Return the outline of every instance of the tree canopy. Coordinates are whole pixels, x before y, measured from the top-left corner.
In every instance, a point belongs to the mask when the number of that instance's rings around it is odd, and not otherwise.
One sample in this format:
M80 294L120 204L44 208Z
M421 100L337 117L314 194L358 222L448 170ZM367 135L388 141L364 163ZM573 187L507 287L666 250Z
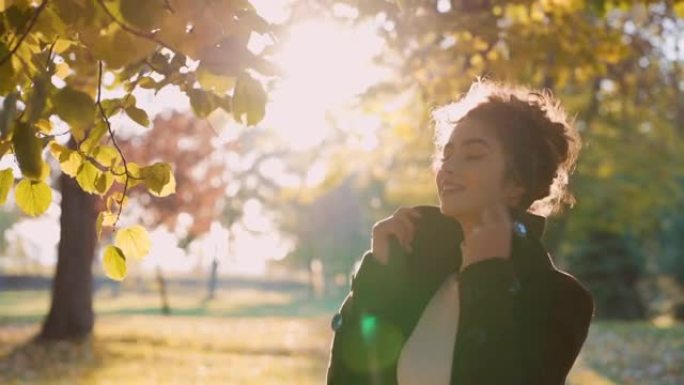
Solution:
M253 32L276 40L273 26L261 17L247 0L192 1L188 0L44 0L39 2L26 0L0 0L0 95L3 101L0 116L0 156L14 156L22 175L14 176L11 167L0 171L0 203L4 203L13 188L18 207L28 215L37 216L46 211L52 199L48 179L53 172L63 172L76 180L84 191L102 197L106 207L97 218L98 234L102 227L112 227L117 233L113 244L105 247L104 260L108 277L121 280L125 274L125 258L144 256L149 248L146 232L140 225L116 229L130 187L142 184L152 196L164 197L175 192L175 179L171 164L164 162L140 164L128 160L118 143L112 120L126 117L145 128L150 125L149 113L136 99L135 90L160 90L165 87L176 87L188 97L193 111L200 119L221 108L243 124L254 125L263 118L267 96L259 78L276 75L276 67L260 54L254 54L247 46ZM52 170L49 163L60 166ZM63 139L72 138L71 145Z

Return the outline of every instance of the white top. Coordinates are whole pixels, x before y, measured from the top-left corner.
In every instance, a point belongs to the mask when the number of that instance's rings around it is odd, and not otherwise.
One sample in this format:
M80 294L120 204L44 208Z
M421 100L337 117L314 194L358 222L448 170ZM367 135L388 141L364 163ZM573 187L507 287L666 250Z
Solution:
M447 277L428 303L414 329L402 348L397 366L397 379L399 385L448 385L451 377L452 360L458 326L459 314L459 290L456 271Z

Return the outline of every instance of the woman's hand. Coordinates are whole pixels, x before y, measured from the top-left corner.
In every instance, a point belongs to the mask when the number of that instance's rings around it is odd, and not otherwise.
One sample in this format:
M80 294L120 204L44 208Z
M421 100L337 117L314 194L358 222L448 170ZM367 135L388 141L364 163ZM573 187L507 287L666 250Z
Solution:
M394 212L391 216L375 223L372 229L371 249L372 255L382 263L385 264L389 262L389 238L392 234L396 237L400 245L410 253L412 250L411 243L415 233L415 225L413 221L422 215L417 209L405 207L401 207Z
M485 208L482 213L482 221L480 225L476 227L464 242L462 249L463 262L461 267L461 271L468 265L481 261L497 257L504 258L509 258L511 253L512 229L513 221L507 208L504 204L497 204L497 205Z

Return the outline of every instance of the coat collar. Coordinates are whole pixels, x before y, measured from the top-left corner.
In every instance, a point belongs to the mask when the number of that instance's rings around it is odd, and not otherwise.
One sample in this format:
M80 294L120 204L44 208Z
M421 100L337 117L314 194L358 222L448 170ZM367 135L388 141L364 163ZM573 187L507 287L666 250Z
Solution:
M540 239L544 233L546 225L546 217L525 211L517 216L535 238Z
M459 245L463 237L463 231L458 221L451 217L442 214L439 206L427 205L413 206L423 214L416 230L414 241L414 254L422 256L420 258L408 259L413 263L412 268L433 270L432 274L439 278L448 271L457 271L460 267L462 259ZM554 265L542 244L541 237L544 233L546 221L545 217L524 211L514 211L511 214L515 222L521 222L525 227L525 236L513 236L512 254L514 263L521 270L553 269ZM434 259L433 263L425 264L426 258ZM399 252L403 252L400 247L396 246Z

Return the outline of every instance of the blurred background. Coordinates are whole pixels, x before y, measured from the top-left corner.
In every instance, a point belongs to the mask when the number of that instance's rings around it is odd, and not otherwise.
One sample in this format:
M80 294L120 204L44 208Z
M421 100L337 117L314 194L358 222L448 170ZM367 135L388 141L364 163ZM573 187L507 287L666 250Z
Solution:
M597 313L585 346L568 379L568 384L684 384L684 1L537 0L513 1L441 0L249 0L260 16L277 26L279 40L253 32L248 49L270 58L282 71L282 77L262 80L269 94L264 118L258 125L246 126L218 110L204 118L195 117L189 98L172 87L135 91L138 102L152 117L149 129L123 119L113 120L128 158L137 162L170 161L176 180L176 194L160 199L134 188L120 220L146 225L153 245L147 258L129 263L127 278L119 283L104 276L99 245L92 264L93 282L68 281L76 294L93 298L92 308L67 298L56 306L53 289L62 214L59 190L46 214L35 219L22 216L10 198L0 210L0 384L323 384L332 334L329 323L349 289L350 272L370 245L371 225L403 206L438 203L430 162L433 134L429 119L431 109L458 98L478 75L553 90L573 117L585 143L569 187L578 200L574 207L547 220L544 241L558 266L579 278L596 296ZM63 312L87 318L90 311L95 313L94 334L87 342L71 343L67 331L50 346L30 342L44 327L56 327L48 314ZM67 269L91 268L74 260ZM4 157L3 167L17 167Z

